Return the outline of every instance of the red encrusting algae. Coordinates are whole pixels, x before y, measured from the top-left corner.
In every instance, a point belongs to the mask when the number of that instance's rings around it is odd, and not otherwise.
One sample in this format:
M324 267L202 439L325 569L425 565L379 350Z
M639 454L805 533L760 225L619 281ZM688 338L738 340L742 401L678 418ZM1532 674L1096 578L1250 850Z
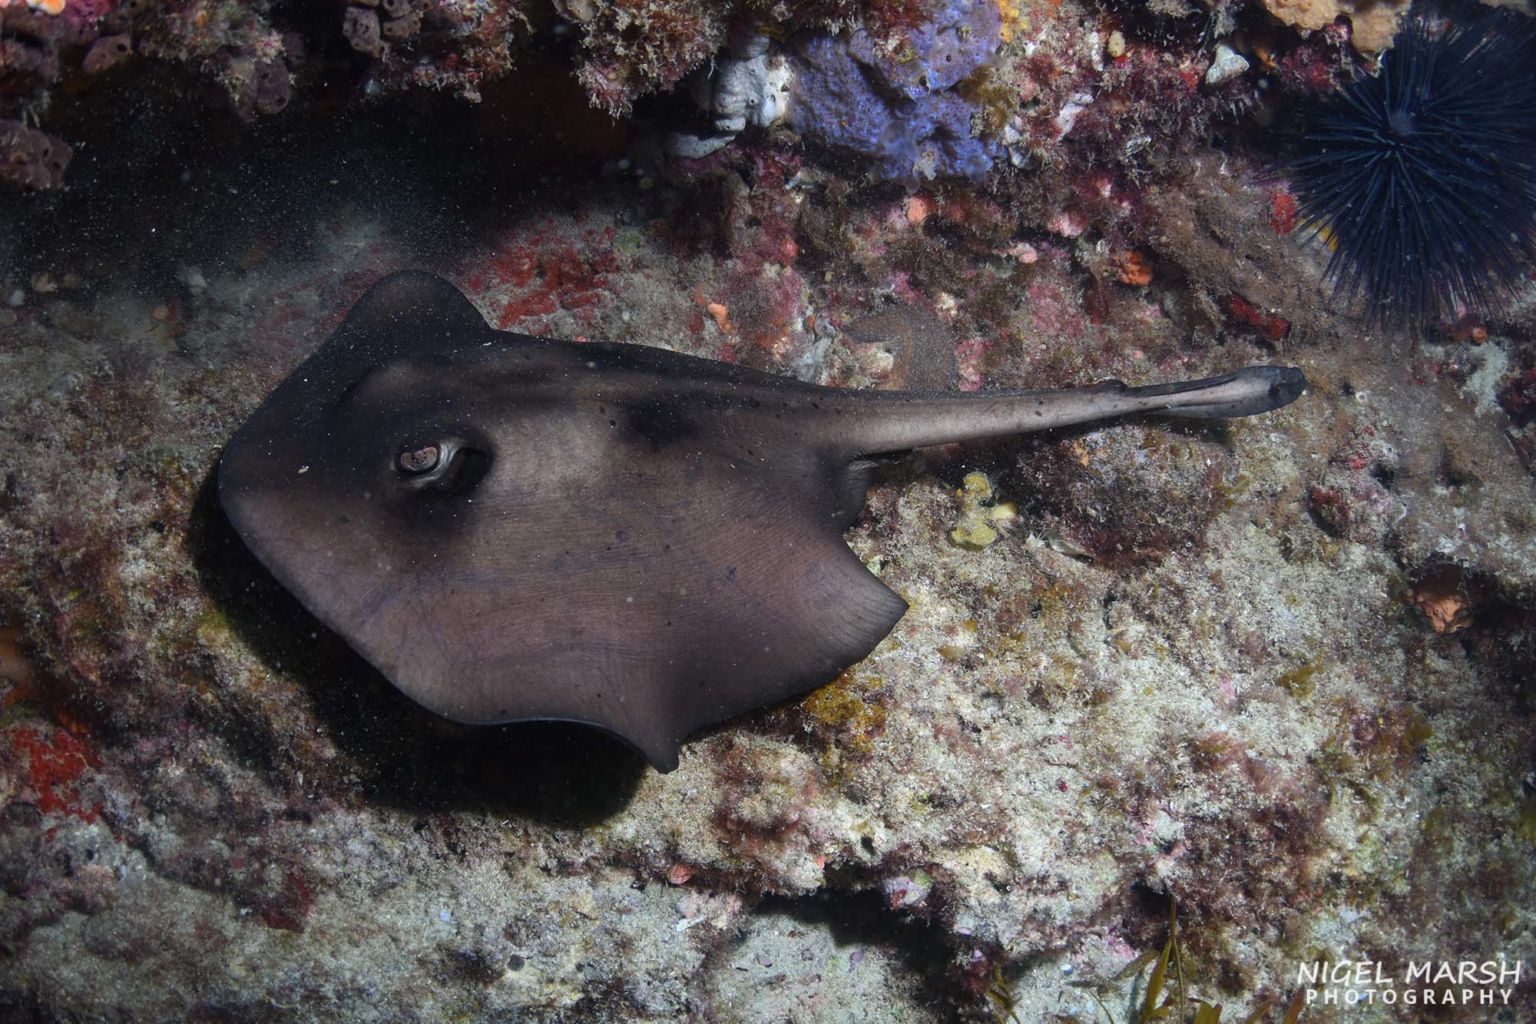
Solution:
M60 727L49 731L29 725L11 729L8 737L11 748L26 757L27 765L26 780L36 794L32 802L42 813L69 815L86 822L94 822L100 818L102 807L100 803L87 801L82 795L80 782L88 771L93 771L99 766L95 752L80 739Z

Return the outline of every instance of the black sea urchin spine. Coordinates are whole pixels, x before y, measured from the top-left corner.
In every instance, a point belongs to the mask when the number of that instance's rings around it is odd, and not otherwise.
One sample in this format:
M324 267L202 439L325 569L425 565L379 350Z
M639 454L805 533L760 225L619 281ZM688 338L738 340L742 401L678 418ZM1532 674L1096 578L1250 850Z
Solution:
M1376 75L1359 79L1305 113L1300 147L1287 166L1303 221L1334 247L1326 270L1339 300L1365 299L1368 321L1395 327L1421 327L1491 311L1506 300L1536 259L1536 22L1521 16L1489 13L1461 26L1411 17Z

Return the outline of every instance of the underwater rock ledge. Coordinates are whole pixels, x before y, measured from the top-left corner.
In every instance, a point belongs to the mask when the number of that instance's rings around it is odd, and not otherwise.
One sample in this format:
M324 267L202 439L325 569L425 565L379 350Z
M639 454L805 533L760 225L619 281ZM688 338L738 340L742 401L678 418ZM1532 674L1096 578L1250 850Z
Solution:
M943 1021L1090 1019L1133 998L1125 968L1166 947L1174 905L1190 994L1222 1004L1225 1019L1282 1019L1308 962L1522 961L1527 973L1492 1019L1536 1017L1536 482L1536 303L1526 287L1500 312L1406 336L1327 302L1325 244L1300 238L1264 116L1343 82L1356 57L1348 22L1291 34L1254 7L1193 18L1172 9L998 4L998 58L948 86L992 163L982 179L886 177L860 148L756 124L701 157L656 166L629 148L645 126L572 116L570 64L590 68L615 110L676 84L726 42L726 26L691 3L641 3L679 34L628 39L616 21L637 5L560 3L564 43L534 7L488 4L342 4L314 8L333 40L296 65L275 4L190 4L183 38L161 8L70 1L59 18L133 18L133 56L77 78L94 45L10 3L0 38L65 71L0 75L5 104L42 83L60 95L37 130L79 142L60 191L5 194L0 222L0 1018L135 1020ZM493 326L542 336L644 343L840 387L982 389L1200 377L1251 363L1297 363L1313 388L1274 415L1215 428L1136 423L932 451L880 469L847 542L912 609L871 656L802 700L734 719L693 739L666 776L608 736L566 725L471 729L437 719L405 699L266 575L219 510L212 475L233 432L379 277L410 266L452 279ZM176 159L147 160L142 143L193 109L132 89L155 69L197 67L232 113L171 131ZM515 58L541 84L523 108L496 92L495 73ZM1218 37L1251 65L1211 84ZM1401 1019L1401 1005L1351 1007L1350 1024ZM871 3L860 17L956 7ZM648 109L664 129L688 102L677 96Z

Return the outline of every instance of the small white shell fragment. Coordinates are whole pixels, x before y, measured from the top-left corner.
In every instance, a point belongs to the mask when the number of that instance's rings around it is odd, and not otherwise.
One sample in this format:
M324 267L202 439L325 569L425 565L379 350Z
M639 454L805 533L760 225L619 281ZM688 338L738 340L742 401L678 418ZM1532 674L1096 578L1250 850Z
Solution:
M1205 76L1206 85L1216 86L1226 82L1248 70L1250 63L1225 42L1217 43L1213 60Z

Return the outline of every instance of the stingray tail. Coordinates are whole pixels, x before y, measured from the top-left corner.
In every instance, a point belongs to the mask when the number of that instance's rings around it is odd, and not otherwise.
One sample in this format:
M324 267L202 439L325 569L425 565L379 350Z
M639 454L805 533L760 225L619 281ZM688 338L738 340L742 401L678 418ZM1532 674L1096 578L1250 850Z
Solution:
M864 456L952 442L1041 431L1133 415L1204 419L1225 419L1267 413L1291 403L1306 391L1307 381L1302 371L1294 367L1250 366L1227 374L1192 381L1132 387L1115 380L1083 388L1009 391L990 393L907 394L859 392L847 393L860 414L852 421L839 421L840 447Z
M1252 366L1225 375L1193 381L1135 387L1114 383L1124 397L1147 405L1134 411L1185 418L1220 419L1243 417L1265 413L1287 405L1304 393L1308 383L1302 371L1292 367Z

